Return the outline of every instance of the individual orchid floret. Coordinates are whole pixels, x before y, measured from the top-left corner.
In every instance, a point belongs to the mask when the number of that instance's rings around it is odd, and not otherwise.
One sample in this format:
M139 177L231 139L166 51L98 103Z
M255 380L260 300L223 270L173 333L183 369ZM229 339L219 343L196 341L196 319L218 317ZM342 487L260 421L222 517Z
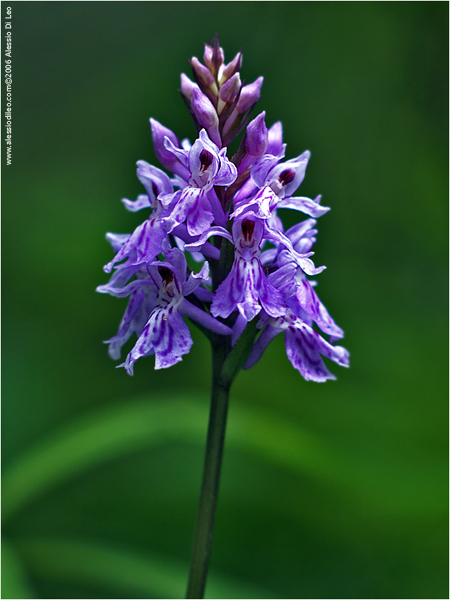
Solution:
M113 260L104 267L105 272L110 273L115 264L127 259L127 263L136 264L153 261L163 249L168 237L163 218L166 211L158 198L160 194L169 195L173 193L173 186L168 176L161 170L143 161L138 161L137 176L146 189L147 194L139 196L135 202L124 199L124 203L128 210L133 212L148 207L153 209L148 219L139 225L120 248Z
M243 369L248 369L257 362L270 342L280 333L285 332L285 342L287 356L294 368L298 370L305 380L319 382L337 379L334 375L329 371L322 360L322 355L343 367L349 367L349 352L341 346L334 346L321 337L312 327L311 319L297 317L292 311L288 310L285 315L276 319L268 317L266 326L257 340Z
M249 214L233 223L232 236L235 249L235 258L230 273L218 288L211 306L211 313L216 317L228 317L236 308L247 322L251 320L263 309L273 317L277 317L285 313L282 294L271 285L264 272L260 259L262 242L264 230L264 223L253 214Z
M161 202L170 204L170 214L164 218L168 232L172 232L178 225L186 222L188 234L192 236L200 235L209 228L214 220L221 225L225 225L225 216L219 200L213 186L224 186L232 184L238 175L235 165L226 158L226 148L219 149L215 143L211 141L205 130L201 130L198 138L189 150L180 150L173 145L170 139L166 138L166 146L183 164L190 174L187 186L171 195L161 196Z
M166 260L153 262L139 268L137 279L123 286L130 274L132 267L116 271L113 275L109 284L99 287L98 291L118 297L131 296L128 307L116 336L107 342L110 344L110 355L119 359L121 346L136 332L138 339L123 366L132 375L134 362L143 356L155 354L155 369L166 368L180 361L183 355L187 353L192 345L189 329L181 317L186 316L218 335L231 335L231 329L191 302L185 297L194 293L202 283L209 283L209 265L205 261L199 273L192 273L186 278L187 265L184 253L176 248L166 251Z
M120 324L117 334L113 337L105 342L109 345L108 352L109 356L114 360L119 360L121 356L121 348L131 337L134 333L139 338L147 322L150 313L155 304L157 296L157 287L149 277L146 267L138 266L117 269L112 276L108 284L97 287L97 291L101 293L106 293L116 297L125 297L129 296L128 304ZM135 275L136 277L135 281L127 285L128 280Z
M292 258L292 254L287 250L283 248L275 259L279 268L271 272L268 277L271 284L283 293L286 305L297 315L302 315L306 313L307 317L316 323L323 332L330 335L334 341L343 337L343 330L338 327L317 295L313 286L314 282L309 281L303 270ZM311 218L302 223L298 224L286 232L286 236L293 242L293 246L297 252L309 252L314 242L317 230L313 229L316 222ZM268 259L269 249L266 253L265 259Z
M321 195L317 196L314 200L304 197L291 197L303 181L310 156L309 151L305 151L298 157L279 164L273 164L278 162L274 156L266 154L255 163L251 170L251 179L260 190L256 196L244 199L242 190L235 198L235 204L237 208L234 213L235 218L252 204L257 206L252 208L261 218L268 219L275 209L284 208L293 209L304 213L312 217L317 218L328 212L329 208L320 205Z

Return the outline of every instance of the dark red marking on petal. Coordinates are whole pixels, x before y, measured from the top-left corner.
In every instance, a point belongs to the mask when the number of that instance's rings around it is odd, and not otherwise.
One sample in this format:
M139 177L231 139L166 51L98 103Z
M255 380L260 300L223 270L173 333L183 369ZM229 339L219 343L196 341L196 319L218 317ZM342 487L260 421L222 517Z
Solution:
M199 157L202 171L206 171L209 166L213 163L213 155L208 151L204 149L201 152Z
M291 169L287 169L281 173L279 177L279 181L281 185L285 186L292 182L293 181L295 176L295 172Z
M250 242L252 237L255 225L255 222L248 219L244 219L242 223L242 232L244 236L244 238L246 242Z

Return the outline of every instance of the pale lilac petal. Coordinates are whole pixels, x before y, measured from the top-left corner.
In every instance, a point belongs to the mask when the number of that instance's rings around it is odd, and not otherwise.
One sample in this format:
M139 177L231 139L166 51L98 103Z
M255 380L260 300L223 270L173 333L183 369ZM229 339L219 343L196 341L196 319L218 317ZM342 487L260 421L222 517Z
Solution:
M286 298L290 297L296 293L297 284L296 275L298 268L296 264L291 261L281 266L275 271L269 274L268 279L273 286L284 294Z
M259 292L259 299L266 313L272 317L280 317L286 313L286 308L284 307L283 294L272 285L262 272L261 268L261 282Z
M314 200L310 199L306 197L293 197L286 199L281 200L278 204L277 208L285 208L297 210L302 212L312 217L317 218L321 216L330 210L330 207L321 206L319 203L321 196L319 196Z
M183 295L187 296L193 292L201 283L207 283L209 280L209 263L205 262L201 269L198 273L193 272L190 274L188 279L183 286Z
M220 166L219 149L215 143L211 141L205 129L202 129L199 134L199 138L193 144L189 152L189 168L191 175L190 180L190 184L198 187L202 187L206 186L210 187L219 171Z
M101 293L110 293L110 289L118 289L123 288L132 277L136 275L140 276L141 270L141 265L130 265L126 266L122 265L112 274L110 279L108 283L97 287L96 290Z
M206 194L207 193L202 192L197 197L196 202L191 205L186 221L188 233L193 236L200 235L204 233L210 226L215 219L211 210L211 205Z
M116 256L104 268L105 272L111 272L114 264L130 257L135 264L142 262L151 262L162 250L163 242L167 235L161 220L150 217L150 218L140 225L138 227L128 239L126 243L122 246ZM131 257L132 252L136 254Z
M279 231L277 231L266 226L266 230L265 237L270 240L276 243L279 243L285 247L289 252L292 260L298 264L307 275L316 275L323 271L326 267L324 266L316 268L313 262L307 256L314 253L308 253L305 255L300 254L294 250L291 240L286 235Z
M258 291L261 284L260 279L263 274L260 271L260 266L257 259L250 261L242 259L237 259L234 263L231 271L228 276L220 285L217 290L211 307L211 311L214 316L219 316L226 318L237 308L244 318L248 321L252 320L260 311L261 307L258 301Z
M182 360L182 356L188 352L193 344L188 327L184 322L180 314L170 306L165 308L157 307L153 312L147 324L133 349L128 356L125 365L125 369L132 376L134 362L144 356L155 354L155 369L167 368Z
M257 259L250 261L240 261L240 268L236 283L244 288L241 296L241 300L237 303L237 307L240 313L247 321L251 321L261 310L259 299L262 286L262 280L264 276L259 261Z
M150 208L151 206L148 194L140 194L134 202L130 200L125 198L121 199L127 210L131 212L136 212L145 208Z
M194 257L194 254L199 254L198 249L201 249L201 254L208 258L219 260L220 256L220 249L214 246L208 241L203 242L197 245L197 242L191 241L199 236L192 236L188 234L186 225L182 224L174 229L172 233L176 236L177 244L180 248L180 241L182 245L181 249L189 251ZM207 234L209 230L203 234L203 236ZM215 229L214 227L209 229Z
M300 185L305 177L306 169L310 156L310 152L305 150L301 155L294 159L289 160L279 164L272 169L268 175L266 183L278 180L283 183L284 176L289 173L288 183L283 184L283 197L288 197L292 195Z
M273 168L277 165L279 161L279 157L271 154L265 154L256 161L251 169L251 178L252 180L258 188L262 188L265 186L271 172Z
M138 178L145 188L152 205L159 194L165 193L165 194L173 192L173 186L168 175L161 170L145 161L141 160L137 162L137 176Z
M233 202L235 206L241 202L248 198L256 192L257 192L258 188L250 177L239 189L234 196Z
M154 298L146 294L144 290L139 290L131 295L129 302L118 329L117 335L104 343L109 343L108 354L114 360L119 360L121 356L121 348L130 338L134 332L139 337L143 330L148 319L150 313L154 305Z
M183 167L182 172L176 172L176 174L181 176L183 179L188 180L190 175L189 170L189 151L176 146L173 142L169 137L165 137L163 143L166 151L168 155L173 155L175 161L179 163L179 165ZM174 172L172 168L171 169Z
M285 338L287 355L292 364L301 374L306 380L310 380L318 382L322 382L328 379L335 379L335 376L329 372L321 357L323 355L340 365L345 367L349 367L349 354L344 348L337 346L333 346L325 341L321 336L310 327L304 323L296 322L295 325L289 327L286 331Z
M243 282L239 275L239 270L237 267L238 258L234 263L230 272L224 281L220 284L215 293L214 299L211 306L211 312L213 316L227 318L236 308L237 304L243 293Z
M277 248L271 248L267 250L266 250L261 253L260 260L262 265L266 265L275 262L277 256L277 252L278 252Z
M296 296L300 306L317 324L323 332L333 336L334 339L339 339L343 337L344 333L342 329L336 325L323 304L318 297L313 288L308 280L304 279L297 283Z
M236 179L238 174L237 169L234 163L229 160L226 155L227 148L222 148L219 153L220 163L219 171L214 179L214 185L224 186L227 185L231 185Z
M197 250L201 249L208 239L213 236L218 235L227 239L231 242L233 242L231 234L227 230L219 226L211 227L200 236L198 240L186 244L185 248L190 251L193 250Z
M195 205L202 192L201 188L194 188L189 186L177 192L176 191L177 200L172 209L169 215L163 218L169 233L172 232L175 227L185 222L188 215Z
M120 298L126 297L138 290L144 287L151 289L155 288L154 287L154 283L152 279L137 279L126 285L121 287L117 287L111 284L111 281L107 284L99 286L96 289L97 292L102 293L106 293L115 297Z
M105 237L109 241L112 246L113 250L117 253L120 249L126 242L129 238L131 234L117 234L108 232Z
M254 212L257 217L261 219L268 219L270 216L272 211L275 207L278 199L274 192L268 187L264 187L255 197L245 200L238 206L236 208L230 217L235 219L248 211Z

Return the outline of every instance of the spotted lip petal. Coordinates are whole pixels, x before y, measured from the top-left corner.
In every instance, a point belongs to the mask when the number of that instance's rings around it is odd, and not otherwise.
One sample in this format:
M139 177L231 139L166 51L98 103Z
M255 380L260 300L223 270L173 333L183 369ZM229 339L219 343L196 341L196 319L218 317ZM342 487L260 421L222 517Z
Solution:
M184 322L180 314L169 306L167 307L158 307L153 311L136 344L128 356L124 365L128 374L133 375L134 363L140 358L150 355L155 355L155 369L167 368L182 360L182 356L188 353L193 343L188 327Z
M228 317L234 310L238 309L239 313L248 321L252 320L263 307L269 315L276 317L284 314L283 297L281 293L271 285L264 272L260 259L261 252L260 247L264 229L264 223L254 215L246 215L244 219L236 220L232 229L235 248L235 259L231 271L227 277L220 285L217 290L210 310L214 316Z
M321 355L335 362L341 366L349 367L349 353L343 347L337 346L333 346L324 340L321 336L305 323L299 320L286 329L285 338L287 355L292 364L301 374L307 381L323 382L329 379L337 379L327 368L322 360Z

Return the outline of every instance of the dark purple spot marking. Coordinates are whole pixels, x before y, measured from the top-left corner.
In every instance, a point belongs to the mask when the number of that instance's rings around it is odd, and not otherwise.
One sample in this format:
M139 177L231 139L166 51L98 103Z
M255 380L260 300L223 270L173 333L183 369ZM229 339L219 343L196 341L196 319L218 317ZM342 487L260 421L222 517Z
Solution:
M295 176L295 172L290 169L287 169L281 173L279 177L279 181L281 185L285 186L292 182L293 181Z
M174 278L173 273L171 270L166 267L159 266L158 269L159 273L166 284L172 282Z
M213 163L213 155L209 152L207 150L203 149L200 154L199 158L201 166L201 171L206 171L209 166Z
M242 223L242 232L244 236L244 238L246 242L250 242L252 237L255 225L255 222L247 219L243 219L245 220Z

